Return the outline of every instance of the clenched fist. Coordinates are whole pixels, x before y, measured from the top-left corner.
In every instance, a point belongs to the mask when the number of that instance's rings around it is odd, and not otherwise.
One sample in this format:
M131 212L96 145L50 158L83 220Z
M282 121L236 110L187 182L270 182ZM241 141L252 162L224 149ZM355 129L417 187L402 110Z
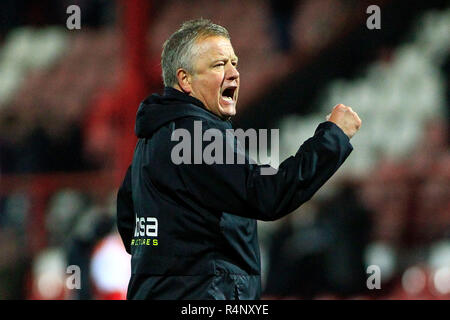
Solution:
M352 138L354 134L358 131L361 126L361 120L357 114L357 113L353 111L351 107L348 107L342 104L337 104L333 109L331 113L327 116L327 120L335 123L338 127L342 129L345 134L350 138Z

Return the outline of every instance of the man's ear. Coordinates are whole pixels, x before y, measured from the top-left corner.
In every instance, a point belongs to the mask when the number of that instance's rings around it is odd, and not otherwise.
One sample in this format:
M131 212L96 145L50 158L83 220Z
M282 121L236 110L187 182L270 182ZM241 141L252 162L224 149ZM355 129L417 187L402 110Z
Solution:
M181 68L177 70L176 75L178 83L178 85L182 91L188 94L189 94L192 92L191 81L191 77L189 73L185 70Z

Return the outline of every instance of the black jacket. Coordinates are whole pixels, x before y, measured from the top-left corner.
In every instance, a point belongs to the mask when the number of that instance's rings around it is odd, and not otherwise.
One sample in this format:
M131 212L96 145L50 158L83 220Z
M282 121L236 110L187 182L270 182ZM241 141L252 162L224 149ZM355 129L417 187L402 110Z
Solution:
M201 121L202 132L213 127L224 134L224 146L230 147L230 141L226 139L225 130L232 129L231 123L221 119L205 109L200 101L172 88L166 88L162 96L154 94L142 102L138 110L135 130L139 139L136 146L133 161L118 192L117 206L118 228L126 249L132 256L132 272L127 295L127 299L259 299L261 292L260 274L261 270L256 220L275 220L293 211L312 197L317 190L332 176L352 150L348 137L334 123L326 122L319 124L314 136L306 141L295 154L281 163L276 175L260 175L262 166L254 164L248 158L245 164L175 164L171 157L172 150L180 142L170 139L175 129L187 129L194 145L194 121ZM243 152L235 138L231 144L235 153ZM189 156L194 159L195 147ZM203 142L202 149L211 142Z

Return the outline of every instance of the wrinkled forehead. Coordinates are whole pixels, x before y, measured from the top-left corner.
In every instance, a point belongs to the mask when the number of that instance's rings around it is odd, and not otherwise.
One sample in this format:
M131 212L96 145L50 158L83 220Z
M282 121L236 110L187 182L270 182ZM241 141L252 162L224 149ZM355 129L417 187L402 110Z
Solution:
M194 48L194 56L196 56L203 59L210 60L224 59L225 58L233 60L237 60L238 58L235 53L230 40L224 37L220 36L209 36L207 37L202 37L196 40Z

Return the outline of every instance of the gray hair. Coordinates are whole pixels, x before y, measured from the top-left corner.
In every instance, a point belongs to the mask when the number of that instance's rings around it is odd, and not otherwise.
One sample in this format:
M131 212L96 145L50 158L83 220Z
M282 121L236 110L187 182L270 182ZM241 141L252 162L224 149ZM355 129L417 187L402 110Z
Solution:
M230 36L227 30L223 27L213 23L207 19L200 18L200 19L191 20L183 23L180 28L165 41L161 57L162 75L165 86L174 86L177 82L176 72L180 68L184 68L188 73L193 73L193 66L192 62L194 54L194 45L198 39L213 36L221 36L230 39Z

